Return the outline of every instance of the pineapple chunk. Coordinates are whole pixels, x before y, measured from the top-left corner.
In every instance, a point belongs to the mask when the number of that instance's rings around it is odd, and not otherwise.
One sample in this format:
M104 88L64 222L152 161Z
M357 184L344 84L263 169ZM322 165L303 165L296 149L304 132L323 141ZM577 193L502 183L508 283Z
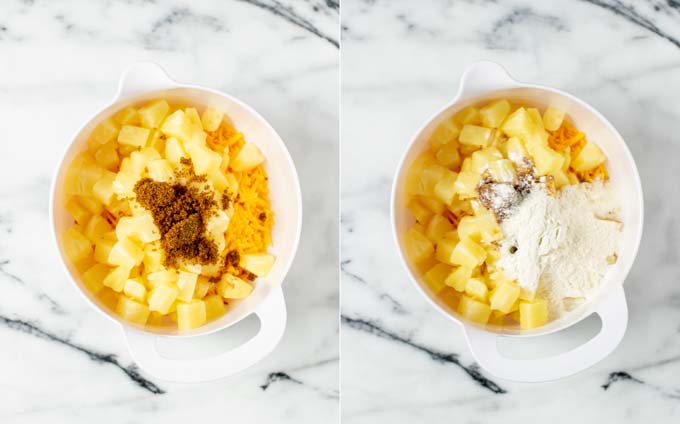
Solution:
M468 320L481 324L486 324L490 318L491 312L490 306L465 295L460 298L458 309L458 313Z
M413 198L408 202L407 207L414 217L415 217L416 221L423 224L429 221L429 219L433 216L433 212L431 211L415 198Z
M162 132L170 137L174 137L184 142L192 140L194 136L195 128L182 110L177 110L167 117L160 128Z
M592 143L587 143L571 162L571 166L575 171L582 172L586 172L595 168L606 161L606 157L598 146Z
M202 122L200 117L196 109L192 107L187 107L184 111L186 117L192 125L198 129L203 130Z
M153 287L161 285L174 286L178 279L178 275L177 271L163 268L161 270L147 274L147 278L151 286Z
M139 125L141 122L139 112L135 108L131 107L126 107L117 113L114 118L119 125Z
M491 129L483 127L472 125L465 125L462 129L459 136L459 140L461 144L470 146L487 147L490 142L492 133Z
M217 293L224 298L229 299L242 299L247 297L253 290L253 286L247 282L235 276L228 274L224 274L217 285Z
M163 268L162 264L163 254L159 246L155 243L150 243L144 246L144 255L143 262L145 273L149 274L150 273L161 271Z
M169 161L165 159L157 159L149 162L147 166L149 178L161 182L166 182L171 181L174 177L174 172L172 167Z
M489 147L482 150L477 151L472 154L471 159L472 162L470 170L474 171L481 174L488 168L492 162L503 159L503 155L497 148L493 147Z
M168 284L156 284L148 297L149 310L158 312L165 315L169 313L178 295L178 289L175 287Z
M518 286L512 283L504 282L497 285L490 297L490 301L491 309L494 310L499 311L505 314L512 312L512 309L519 297L520 290Z
M428 196L432 195L434 191L434 188L439 181L450 171L447 168L435 163L423 165L423 166L417 178L417 182L414 187L413 192L421 195Z
M224 305L224 301L219 295L215 294L216 295L211 295L204 298L206 313L206 317L208 321L215 319L219 317L224 314L225 310Z
M488 212L484 212L474 216L465 216L460 220L457 228L458 234L461 239L467 238L485 243L491 243L499 240L503 238L502 230L492 214Z
M145 128L129 125L124 125L121 129L118 135L117 142L123 145L127 145L137 147L143 147L145 146L150 134L150 130Z
M508 100L502 99L490 103L484 107L480 109L480 114L483 126L490 128L498 128L510 112L511 106Z
M501 130L510 137L516 137L526 139L536 132L536 126L534 121L525 108L519 108L509 116L507 118L501 126Z
M255 144L247 142L229 165L231 169L237 172L246 171L256 167L263 162L265 158L259 149Z
M490 164L488 170L491 177L494 181L499 182L515 184L517 183L517 175L516 170L514 166L510 160L506 159L502 159L493 162Z
M534 163L538 175L544 175L553 174L558 171L561 170L564 158L561 154L549 147L534 145L530 150Z
M451 272L452 267L446 264L440 263L435 265L426 272L423 276L423 280L432 291L436 294L440 292L445 286L445 281Z
M94 198L87 196L78 196L77 199L80 204L92 214L100 214L103 210L103 205Z
M538 109L534 108L527 108L527 113L529 114L533 121L537 129L542 130L544 130L544 126L542 118Z
M442 146L436 151L435 156L437 163L445 167L450 168L456 168L461 164L461 159L457 143L452 141Z
M465 293L470 296L478 300L483 302L487 302L488 298L488 288L484 282L477 278L469 278L465 285Z
M66 202L65 207L66 209L73 218L78 225L84 225L89 220L90 212L78 202L74 196Z
M104 174L106 170L94 162L89 156L82 155L75 158L70 165L65 178L64 189L66 195L90 196L93 186Z
M206 304L201 300L195 300L188 303L179 303L177 306L177 321L179 330L187 330L199 327L207 322Z
M407 232L404 237L405 249L409 257L416 263L420 262L430 257L434 252L434 247L432 242L420 231L415 228L411 228Z
M116 228L116 235L119 240L130 238L139 241L144 244L146 243L150 243L161 238L160 233L157 226L156 226L150 213L146 212L146 211L138 215L130 217L123 217L119 219Z
M188 155L182 144L176 137L171 137L166 140L165 149L165 157L168 161L176 166L180 164L180 159L184 157L188 157Z
M131 268L141 263L145 252L136 244L132 241L126 238L118 240L111 250L108 261L111 265L123 266L124 267Z
M536 299L532 302L520 302L519 306L520 326L521 329L531 329L539 327L548 322L548 309L547 302L542 299Z
M82 280L88 290L95 294L97 293L104 287L102 283L105 278L108 274L110 270L109 266L99 263L97 263L85 271L82 275Z
M204 111L201 117L201 122L204 129L209 132L216 131L220 126L224 116L224 113L216 109L208 107Z
M93 195L96 200L107 206L111 205L115 198L114 186L114 182L116 179L116 174L106 173L93 185L92 192Z
M448 118L437 126L430 137L429 142L431 148L435 150L457 139L460 133L460 125L452 118Z
M507 158L516 164L523 164L525 160L528 156L528 152L524 146L524 144L519 138L515 137L510 137L503 145L504 153Z
M157 129L152 129L150 137L148 144L149 147L154 149L158 152L165 152L166 144L166 139L168 138Z
M458 175L454 172L447 170L446 171L440 180L435 184L434 189L434 194L436 198L446 205L450 204L453 200L456 190L455 184L457 180Z
M447 277L445 280L445 284L451 287L459 292L464 292L466 287L467 282L472 276L473 270L469 268L463 267L456 267Z
M454 231L454 227L446 218L441 215L435 215L430 221L427 226L425 232L426 237L434 243L436 243L447 233Z
M565 111L550 106L545 110L542 120L544 126L546 130L553 131L557 130L561 126L565 116Z
M113 233L114 237L110 238L105 235L100 237L95 240L94 253L94 258L97 262L106 264L108 263L108 259L111 250L116 242L115 233Z
M108 118L98 125L93 131L90 136L90 140L94 143L100 145L106 144L115 139L120 129L117 123L112 119Z
M451 261L456 265L462 266L473 269L480 265L485 259L487 254L485 249L474 241L469 238L461 238L461 239L454 250L451 256Z
M195 298L200 299L204 298L212 285L212 284L208 278L204 276L199 276L196 285L194 295Z
M109 142L96 150L94 154L95 162L100 166L108 170L113 171L117 169L119 164L119 158L117 150L116 142Z
M139 109L139 118L143 127L150 129L155 128L159 128L161 123L169 111L170 107L166 100L157 100Z
M178 274L177 286L179 290L177 297L178 300L185 302L190 302L193 297L198 277L198 274L191 272L180 270Z
M116 292L120 292L124 289L125 283L128 279L130 275L131 268L124 267L120 267L113 268L103 280L102 283L103 285L108 287Z
M78 262L90 256L92 252L92 243L75 225L64 232L62 241L64 250L67 256L74 262Z
M457 118L459 122L460 122L464 125L470 124L475 125L481 123L481 117L479 109L473 106L469 106L457 114Z
M163 325L163 315L157 312L150 312L149 316L146 323L147 326L152 326L159 327Z
M90 219L85 227L84 232L85 236L90 240L94 242L104 234L113 230L111 226L104 218L99 215L93 215Z
M240 267L254 274L259 277L264 277L269 273L275 261L275 257L267 253L255 253L253 254L241 254L239 264Z
M127 279L124 285L123 293L129 297L135 300L142 302L145 300L146 294L146 289L145 285L141 282L139 278Z
M566 185L570 184L569 178L567 176L566 172L562 170L559 170L552 174L554 183L556 189L559 189Z
M195 173L198 175L203 175L219 170L220 164L222 159L221 155L208 148L197 143L189 143L185 145L193 164Z
M132 152L130 156L135 158L141 165L142 172L146 166L147 167L149 162L161 159L161 155L155 148L151 147L145 147L137 152Z
M455 184L455 191L459 198L462 200L478 197L477 186L481 180L481 176L479 173L472 171L461 171L458 175Z
M451 261L451 257L456 245L457 245L458 241L457 237L452 237L448 235L439 238L436 242L436 247L435 258L439 261L450 265L454 265Z
M120 296L115 310L117 314L127 321L133 322L139 324L144 325L149 317L149 308L143 304L135 301L125 296Z

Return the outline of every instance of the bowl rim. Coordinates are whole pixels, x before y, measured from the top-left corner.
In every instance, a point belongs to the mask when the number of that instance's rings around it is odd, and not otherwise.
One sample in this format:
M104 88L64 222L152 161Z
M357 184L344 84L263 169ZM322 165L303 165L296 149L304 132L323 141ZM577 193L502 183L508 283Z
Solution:
M276 295L276 289L281 287L292 266L298 251L301 237L303 210L302 196L299 176L295 164L283 139L267 120L252 107L238 98L225 92L194 84L184 84L168 78L169 86L162 88L153 88L146 90L140 90L126 96L122 91L122 80L114 97L85 120L71 136L65 145L53 172L50 185L48 215L52 242L59 258L59 262L67 278L73 287L85 301L99 313L123 328L153 336L171 338L188 338L211 334L223 330L236 324L249 316L257 310L269 296ZM224 98L236 104L258 120L275 136L276 142L280 144L284 154L286 166L292 173L294 187L291 187L294 195L297 212L294 235L290 258L284 266L279 277L270 291L255 304L252 309L234 321L212 328L206 329L209 322L195 329L173 333L166 333L118 318L113 312L110 313L91 299L68 269L67 260L60 244L55 223L55 199L59 175L66 164L65 160L75 141L87 126L100 116L105 111L134 98L153 98L154 93L158 93L180 89L195 90ZM131 68L123 72L123 79Z
M644 195L640 177L636 162L627 144L619 132L599 111L583 100L569 93L559 89L540 84L526 83L512 79L502 66L493 62L481 62L491 63L501 69L512 82L513 86L503 87L496 87L476 93L465 97L464 88L465 80L473 65L463 73L457 94L431 115L421 124L405 147L394 173L390 197L390 222L393 238L400 261L409 278L411 283L430 305L457 324L464 328L471 327L481 331L499 336L517 338L530 338L555 333L577 324L595 312L599 304L607 297L607 293L601 292L597 297L590 300L563 317L567 318L572 315L578 318L567 319L560 325L548 330L541 330L544 326L529 330L520 330L516 332L504 332L502 327L483 325L467 320L450 312L441 305L427 292L411 270L402 247L402 242L397 226L396 205L398 185L400 178L405 170L405 162L419 137L433 121L440 117L444 112L461 102L470 101L471 105L483 101L480 97L486 97L494 93L516 89L534 89L560 95L568 98L579 104L601 123L610 130L622 147L628 161L632 164L632 168L635 185L634 189L640 200L637 206L639 211L638 229L632 249L632 259L621 267L621 278L617 285L622 286L630 271L638 254L642 236L644 223Z

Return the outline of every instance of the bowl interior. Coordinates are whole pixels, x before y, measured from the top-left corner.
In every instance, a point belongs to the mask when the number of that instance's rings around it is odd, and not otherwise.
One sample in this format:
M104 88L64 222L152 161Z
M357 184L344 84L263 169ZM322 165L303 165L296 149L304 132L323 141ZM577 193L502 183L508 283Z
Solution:
M116 101L99 113L80 130L65 154L54 182L52 196L53 226L62 259L72 279L88 300L98 309L119 323L152 333L167 335L189 335L206 334L224 328L237 322L253 312L271 290L281 284L291 264L297 248L301 226L301 198L298 179L293 162L282 140L270 125L256 112L238 100L217 92L195 87L180 87L150 92ZM224 111L235 127L244 134L247 141L255 143L266 157L264 166L269 178L270 200L275 222L272 229L272 244L268 251L278 258L268 276L257 279L253 293L244 300L230 303L225 314L220 318L194 330L181 332L169 327L140 327L122 320L96 297L90 293L82 283L78 271L64 254L61 234L74 223L66 211L63 189L65 173L74 157L86 148L86 141L92 130L102 121L124 107L139 105L156 98L163 98L174 104L195 106L200 109L208 106Z
M585 103L563 92L538 86L524 86L489 92L482 95L455 101L437 114L419 131L404 157L395 182L393 205L393 219L401 256L408 268L412 278L435 306L449 316L468 325L479 326L466 320L455 311L439 300L422 281L422 273L407 256L404 250L401 237L416 222L406 208L407 198L404 188L406 172L417 157L428 148L427 141L434 130L442 121L468 106L483 103L500 98L506 98L516 104L524 104L542 109L551 105L566 111L567 115L578 128L585 133L588 140L597 144L607 156L608 160L607 164L610 175L610 182L618 194L621 205L620 217L624 225L620 241L619 257L617 263L608 270L599 289L591 299L560 318L534 330L520 330L519 328L488 325L483 328L489 331L511 335L538 335L554 332L573 324L594 312L600 300L612 288L622 284L632 265L638 248L642 229L642 191L636 166L626 144L618 133L604 117Z

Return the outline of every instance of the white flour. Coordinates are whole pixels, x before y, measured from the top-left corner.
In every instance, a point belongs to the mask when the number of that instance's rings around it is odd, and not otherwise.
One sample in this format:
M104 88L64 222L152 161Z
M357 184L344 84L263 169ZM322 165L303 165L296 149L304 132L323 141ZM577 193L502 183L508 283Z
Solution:
M505 237L501 242L501 257L499 264L510 278L516 279L521 287L530 292L536 292L549 302L552 318L558 317L580 302L590 297L599 286L608 266L608 261L615 257L622 224L614 220L619 214L619 205L615 193L608 185L597 182L565 186L556 197L552 197L539 185L513 210L511 215L501 223L501 227Z

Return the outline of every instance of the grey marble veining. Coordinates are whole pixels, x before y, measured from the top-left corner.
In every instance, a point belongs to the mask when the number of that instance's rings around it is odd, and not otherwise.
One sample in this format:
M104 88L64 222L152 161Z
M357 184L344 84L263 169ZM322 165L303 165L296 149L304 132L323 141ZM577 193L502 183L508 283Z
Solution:
M342 414L344 423L479 422L623 423L673 422L680 418L680 301L680 204L674 187L680 180L680 139L675 128L680 120L677 98L680 92L680 3L660 0L462 1L431 0L426 2L345 0L342 4L341 206L342 320ZM645 195L646 222L640 253L625 285L630 313L629 328L621 345L605 360L589 370L559 382L540 384L522 384L498 380L476 366L459 327L430 307L409 282L395 252L389 221L389 198L392 179L404 147L422 123L455 95L461 74L467 65L482 59L498 61L517 79L561 88L592 104L614 124L630 147L640 171ZM583 328L564 336L574 347L591 329Z
M182 422L215 421L316 423L335 421L339 410L337 222L338 196L337 160L339 7L336 1L76 1L7 0L0 3L0 201L0 423ZM245 101L263 115L284 139L297 165L303 193L305 220L299 252L284 286L288 310L288 326L281 344L263 362L233 378L204 384L184 385L159 381L139 371L129 356L120 329L91 309L71 287L61 269L49 235L47 208L50 179L62 152L75 130L92 114L113 98L121 72L130 64L143 60L157 61L176 80L223 90ZM196 345L215 351L237 335L247 334L247 324Z

